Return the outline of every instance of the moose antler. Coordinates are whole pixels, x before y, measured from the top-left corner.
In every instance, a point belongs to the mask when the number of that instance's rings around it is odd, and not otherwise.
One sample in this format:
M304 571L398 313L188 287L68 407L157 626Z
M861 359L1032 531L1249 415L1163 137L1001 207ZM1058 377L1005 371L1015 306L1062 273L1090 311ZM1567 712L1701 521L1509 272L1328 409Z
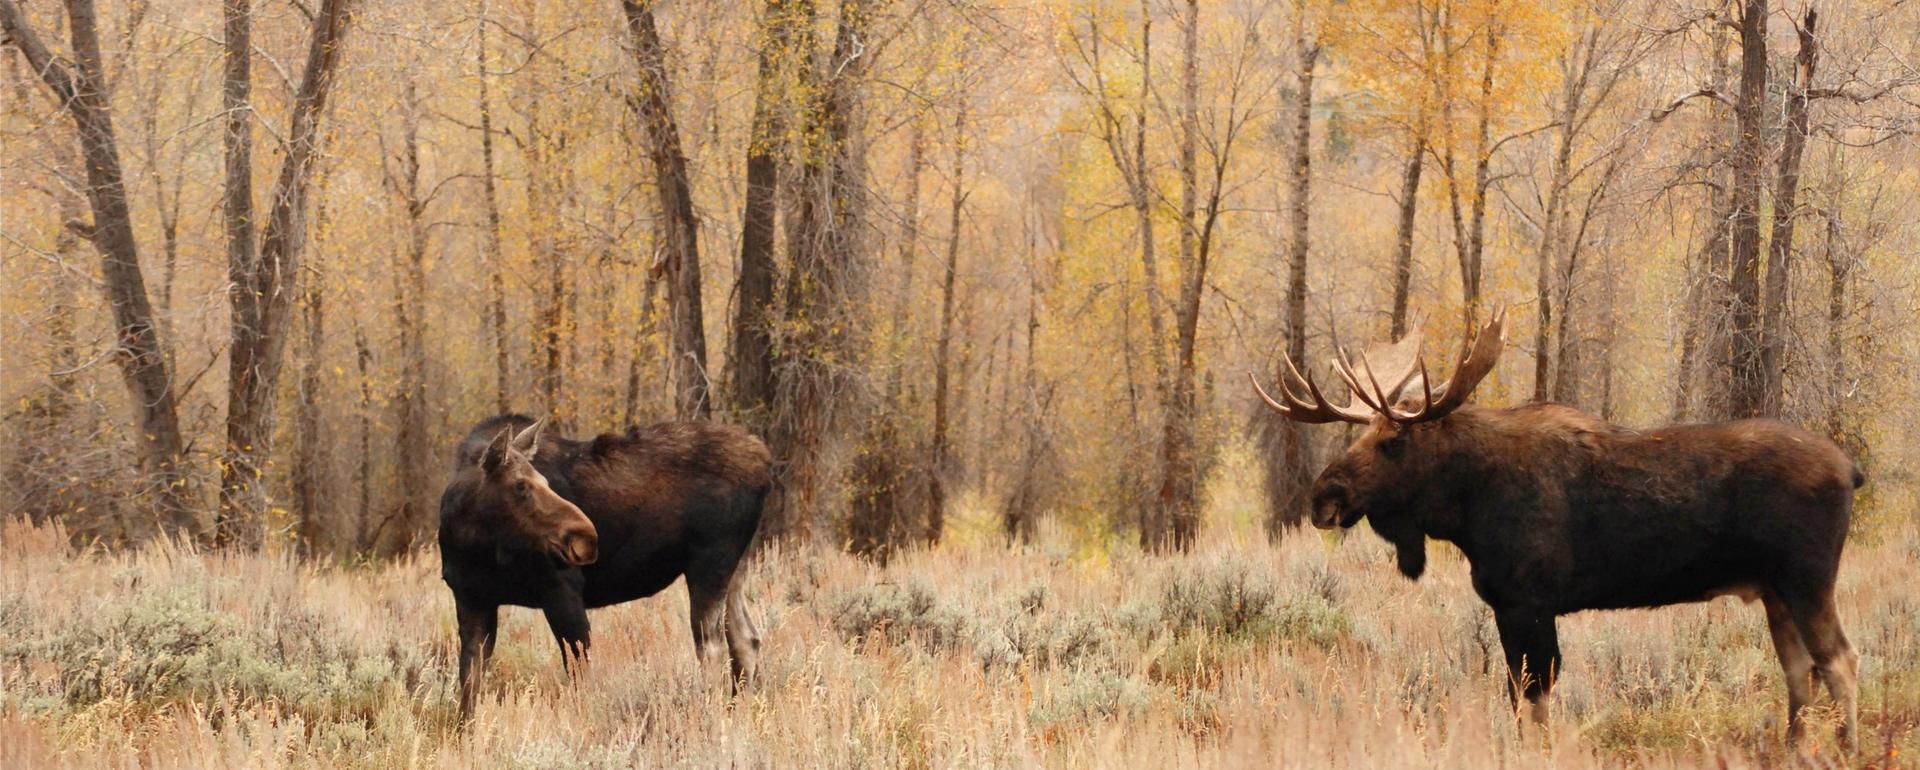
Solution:
M1289 357L1282 355L1288 373L1295 380L1302 382L1312 400L1307 401L1295 395L1286 375L1279 377L1280 392L1285 404L1278 401L1265 390L1252 372L1247 373L1249 380L1259 397L1272 409L1284 417L1297 422L1315 424L1342 421L1360 424L1370 423L1373 411L1367 406L1355 407L1351 397L1347 406L1336 406L1328 403L1311 377L1302 375Z
M1410 412L1404 412L1391 407L1383 412L1391 419L1406 424L1434 420L1445 416L1464 404L1481 380L1492 371L1504 346L1504 323L1507 309L1500 307L1493 312L1487 324L1474 336L1464 341L1452 377L1436 390L1429 385L1425 372L1424 362L1420 363L1422 386L1422 406Z
M1367 424L1376 413L1402 425L1439 419L1465 403L1472 390L1492 369L1502 349L1505 309L1496 310L1486 326L1464 342L1452 378L1436 390L1432 385L1424 363L1422 335L1417 331L1384 348L1362 353L1357 367L1343 349L1337 349L1333 369L1349 389L1349 402L1344 408L1328 403L1310 376L1303 376L1290 357L1282 356L1287 372L1280 377L1281 400L1273 398L1250 372L1248 376L1260 398L1274 411L1299 423L1322 423L1337 421ZM1399 407L1402 394L1418 376L1422 404L1410 412ZM1304 384L1311 400L1296 395L1286 376ZM1386 363L1385 368L1373 363L1376 359ZM1383 386L1381 376L1384 372L1387 385Z

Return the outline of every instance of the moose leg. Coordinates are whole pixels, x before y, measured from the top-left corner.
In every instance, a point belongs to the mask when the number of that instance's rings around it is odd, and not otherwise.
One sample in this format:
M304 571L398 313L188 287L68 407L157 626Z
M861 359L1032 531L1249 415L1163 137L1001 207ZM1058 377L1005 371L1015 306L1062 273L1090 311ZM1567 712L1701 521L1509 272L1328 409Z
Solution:
M744 590L739 584L740 580L738 575L726 594L726 635L730 653L733 687L736 693L739 687L753 679L757 671L757 657L761 643L758 631L754 625L745 602Z
M1802 635L1812 655L1815 671L1824 683L1841 712L1842 722L1837 736L1850 752L1857 749L1857 678L1858 656L1851 647L1839 623L1832 592L1829 587L1817 600L1804 604L1789 603Z
M559 588L551 591L543 598L542 609L561 651L563 667L570 674L580 674L580 665L587 660L590 643L590 625L581 595L576 591L566 588Z
M1787 737L1789 744L1798 745L1803 738L1804 728L1803 710L1812 700L1812 675L1815 667L1813 659L1789 610L1777 594L1769 591L1763 594L1769 629L1785 678L1788 695L1788 722Z
M485 667L491 656L497 629L498 607L477 608L456 600L456 608L460 642L458 719L463 726L471 719Z
M1554 617L1550 614L1532 611L1496 610L1495 621L1509 668L1509 692L1517 712L1522 696L1528 702L1530 719L1544 729L1548 720L1548 698L1560 665L1560 656Z
M722 634L723 614L725 595L724 585L716 587L690 573L687 582L690 605L690 624L695 654L703 670L707 668L713 652L713 647L718 644Z

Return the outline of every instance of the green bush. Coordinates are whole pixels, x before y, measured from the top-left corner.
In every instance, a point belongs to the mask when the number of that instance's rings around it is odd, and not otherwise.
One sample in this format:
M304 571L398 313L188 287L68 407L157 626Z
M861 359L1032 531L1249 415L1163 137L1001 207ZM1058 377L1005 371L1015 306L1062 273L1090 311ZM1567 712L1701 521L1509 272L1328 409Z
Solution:
M1097 670L1082 670L1076 672L1063 683L1053 688L1041 702L1035 705L1029 715L1030 723L1041 729L1072 724L1082 724L1119 715L1135 715L1144 711L1149 701L1149 690L1146 684L1113 672Z
M829 610L832 627L850 642L876 637L896 643L916 641L930 651L942 651L955 648L965 640L969 631L966 616L937 599L934 590L924 582L915 581L907 584L883 583L839 592L829 599Z
M1351 622L1334 601L1339 592L1318 584L1311 591L1281 597L1271 577L1243 562L1231 561L1186 572L1172 571L1163 582L1156 610L1160 627L1174 636L1188 636L1192 631L1242 641L1261 641L1276 637L1330 649L1351 633Z
M207 701L226 694L247 703L271 702L304 716L362 716L372 713L385 690L397 682L418 681L427 661L415 648L395 646L381 651L357 650L328 635L318 621L298 614L281 616L278 622L250 628L242 619L209 607L192 592L176 591L141 598L125 606L107 609L75 624L21 630L0 610L0 627L8 627L11 641L0 653L16 660L35 658L55 663L59 698L68 707L85 708L109 699L133 702L155 708L182 701Z

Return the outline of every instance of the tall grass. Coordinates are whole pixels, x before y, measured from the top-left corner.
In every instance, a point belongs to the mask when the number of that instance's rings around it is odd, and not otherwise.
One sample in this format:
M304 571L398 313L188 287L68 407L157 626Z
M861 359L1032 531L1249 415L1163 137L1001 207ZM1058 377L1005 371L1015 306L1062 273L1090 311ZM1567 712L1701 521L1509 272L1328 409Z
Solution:
M1567 660L1551 731L1523 736L1510 720L1490 617L1468 588L1465 562L1440 547L1423 583L1400 578L1384 546L1365 532L1338 539L1307 532L1270 547L1250 524L1221 524L1195 553L1177 559L1046 545L1015 553L981 538L934 552L906 553L883 570L832 552L769 553L756 563L750 583L766 641L759 683L739 699L693 663L683 590L593 614L595 658L579 681L568 681L537 612L508 609L477 723L458 732L452 714L453 612L433 554L375 567L315 568L278 556L204 555L163 545L125 553L71 553L64 533L15 521L0 527L0 767L432 767L577 768L647 766L1162 767L1766 767L1800 762L1781 745L1784 692L1758 608L1730 600L1658 611L1579 615L1560 623ZM1899 766L1920 755L1920 595L1920 536L1901 527L1849 548L1841 589L1842 615L1863 658L1863 756L1836 758L1829 728L1816 730L1813 764Z

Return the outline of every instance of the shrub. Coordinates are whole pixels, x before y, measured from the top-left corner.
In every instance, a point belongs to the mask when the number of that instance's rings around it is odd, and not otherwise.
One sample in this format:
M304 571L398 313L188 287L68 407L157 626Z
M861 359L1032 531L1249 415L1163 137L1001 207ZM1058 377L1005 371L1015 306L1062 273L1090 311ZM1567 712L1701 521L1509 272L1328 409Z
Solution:
M1158 610L1162 623L1175 634L1193 630L1232 636L1252 635L1268 622L1277 603L1275 589L1271 579L1250 569L1243 561L1229 561L1217 566L1209 565L1189 574L1171 573L1163 582Z
M1035 727L1044 729L1078 723L1082 724L1118 715L1135 715L1144 711L1149 701L1148 687L1143 683L1110 671L1079 670L1051 690L1048 694L1029 714L1029 720Z
M938 600L933 589L921 580L904 584L886 583L846 590L833 595L829 602L832 627L845 638L855 642L875 637L898 643L915 640L929 651L943 651L957 647L968 635L965 615Z
M982 622L976 629L974 643L983 666L1013 666L1024 662L1044 666L1068 666L1094 659L1112 647L1115 640L1115 629L1100 616L1078 613L1062 615L1027 611L1031 593L1018 598L1018 607L1002 614L997 621Z
M405 672L414 680L427 663L414 648L395 646L380 653L351 649L339 639L327 636L322 624L295 614L277 630L249 627L238 617L209 608L191 592L175 591L141 598L123 607L108 609L77 623L37 629L38 636L0 648L0 654L20 660L35 658L54 662L58 697L69 707L85 708L108 700L136 702L155 708L182 701L207 701L226 694L246 703L273 702L306 716L371 713L385 689Z

